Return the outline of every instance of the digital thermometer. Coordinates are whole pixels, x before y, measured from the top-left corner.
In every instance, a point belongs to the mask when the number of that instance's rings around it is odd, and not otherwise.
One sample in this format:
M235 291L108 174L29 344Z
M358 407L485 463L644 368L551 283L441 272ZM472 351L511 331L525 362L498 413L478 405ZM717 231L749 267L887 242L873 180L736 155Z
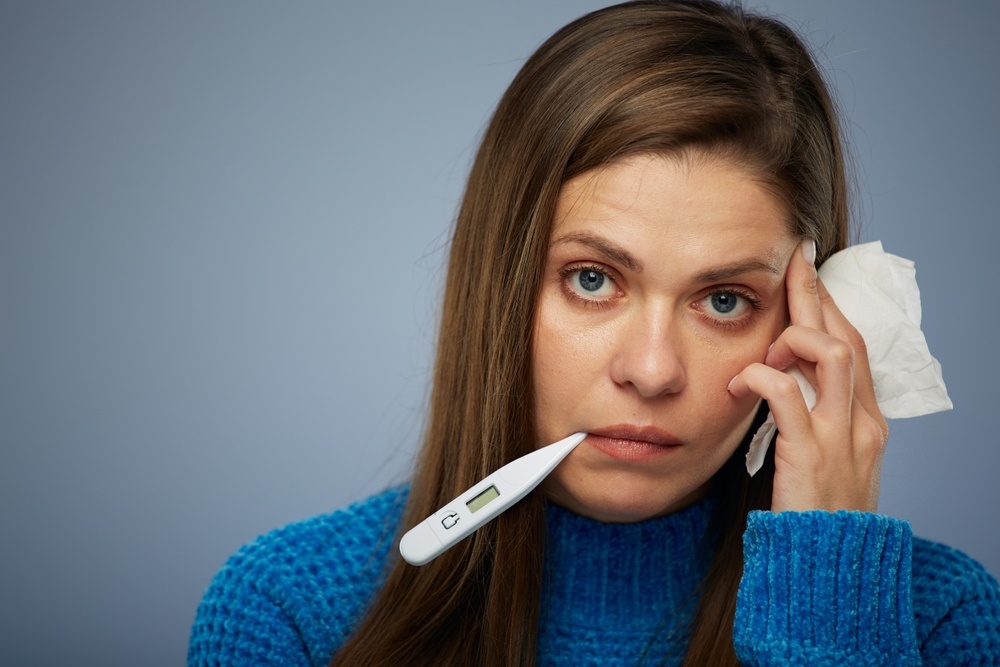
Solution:
M429 562L516 503L537 486L571 451L585 439L586 433L578 432L555 443L536 450L501 467L406 533L401 540L399 547L402 557L410 564L419 566Z

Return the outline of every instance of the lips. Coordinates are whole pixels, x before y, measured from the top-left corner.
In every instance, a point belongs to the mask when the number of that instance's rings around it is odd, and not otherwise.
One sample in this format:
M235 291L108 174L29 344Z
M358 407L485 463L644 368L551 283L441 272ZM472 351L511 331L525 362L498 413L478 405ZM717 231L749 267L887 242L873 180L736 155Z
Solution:
M641 427L633 425L617 425L608 427L590 430L586 443L610 457L626 461L644 461L668 455L678 449L683 444L677 437L664 430L651 426Z

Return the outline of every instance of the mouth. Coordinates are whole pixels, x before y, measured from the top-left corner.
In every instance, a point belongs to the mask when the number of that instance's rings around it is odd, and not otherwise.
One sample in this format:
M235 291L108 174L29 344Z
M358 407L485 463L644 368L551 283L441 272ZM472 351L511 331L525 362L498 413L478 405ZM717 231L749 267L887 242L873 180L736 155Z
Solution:
M645 461L668 455L682 447L682 441L667 431L651 426L641 427L633 425L623 424L590 430L585 442L610 457L625 461Z

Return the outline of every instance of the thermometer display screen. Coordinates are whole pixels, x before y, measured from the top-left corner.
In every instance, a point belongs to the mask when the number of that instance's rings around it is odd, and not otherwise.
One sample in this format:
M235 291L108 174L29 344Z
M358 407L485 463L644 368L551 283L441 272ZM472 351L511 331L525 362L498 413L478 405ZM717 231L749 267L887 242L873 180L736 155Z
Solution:
M482 508L495 499L500 495L496 487L492 485L486 489L469 501L466 504L470 512L475 512Z

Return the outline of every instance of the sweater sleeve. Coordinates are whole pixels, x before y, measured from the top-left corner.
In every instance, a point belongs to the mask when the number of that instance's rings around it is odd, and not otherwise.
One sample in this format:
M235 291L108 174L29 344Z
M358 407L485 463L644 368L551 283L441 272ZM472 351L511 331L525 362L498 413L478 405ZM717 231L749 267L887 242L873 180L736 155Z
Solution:
M978 562L947 546L913 538L908 523L887 517L859 512L818 512L790 513L751 512L744 538L744 574L738 591L734 641L740 662L751 665L955 665L1000 665L1000 585Z
M911 598L911 571L912 533L907 523L879 515L844 511L835 513L817 512L789 513L751 512L744 538L744 572L737 598L734 642L738 658L747 665L920 665Z

